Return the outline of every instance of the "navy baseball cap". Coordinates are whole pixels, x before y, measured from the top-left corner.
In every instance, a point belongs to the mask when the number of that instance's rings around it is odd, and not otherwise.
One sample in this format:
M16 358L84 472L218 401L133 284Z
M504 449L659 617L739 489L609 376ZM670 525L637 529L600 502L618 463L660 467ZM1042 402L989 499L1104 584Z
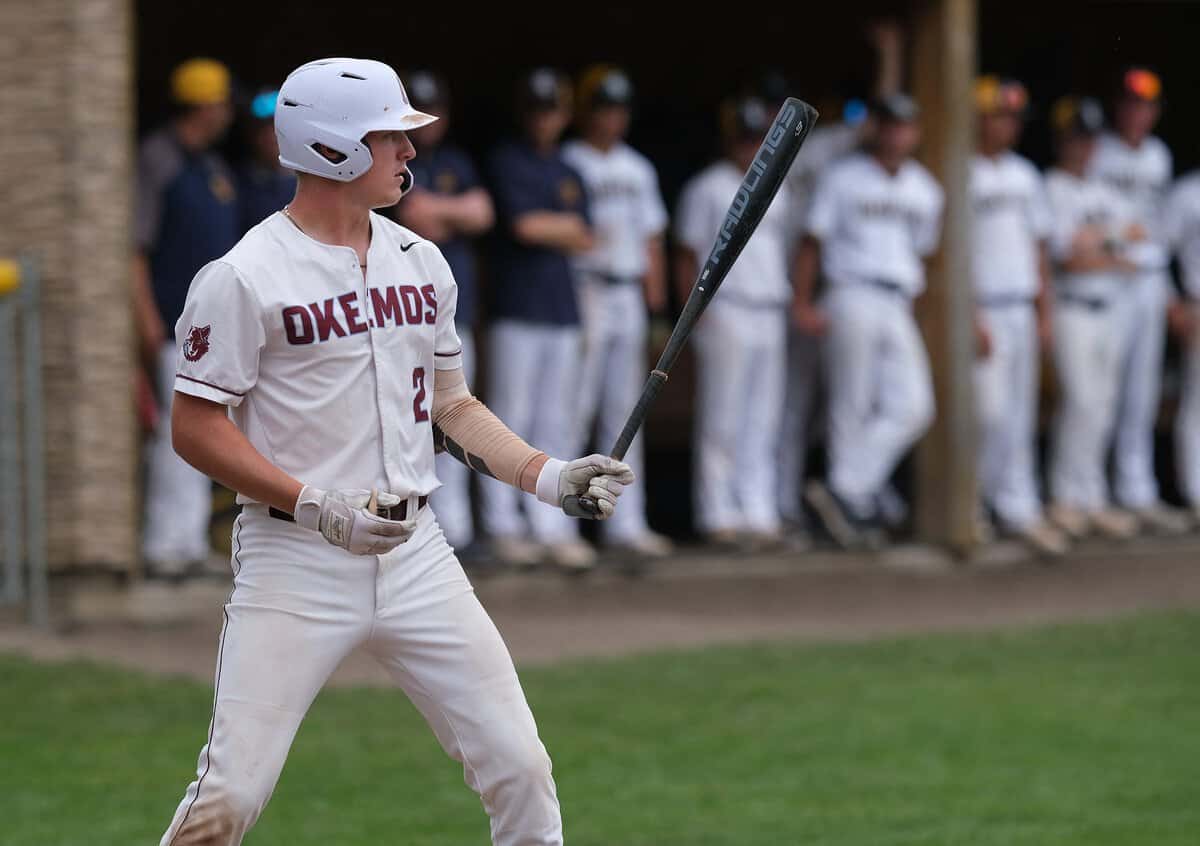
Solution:
M570 105L571 99L570 87L564 75L556 69L548 67L541 67L532 71L521 80L518 91L518 102L523 111L543 111Z
M773 117L765 101L758 97L745 97L736 100L728 101L723 105L721 116L722 131L726 138L730 140L753 138L761 138L769 128Z
M448 87L440 75L430 70L420 69L409 72L403 78L406 90L414 107L423 111L428 111L438 106L445 106L449 100L449 92Z
M621 70L614 68L594 69L585 75L580 85L581 103L586 102L588 107L614 106L628 106L632 104L633 96L633 85L628 76Z
M876 99L872 105L872 110L881 121L908 123L915 122L919 117L920 113L919 106L913 98L904 93L895 93Z
M1103 109L1099 101L1091 97L1076 97L1066 96L1056 101L1051 110L1051 123L1055 131L1062 135L1091 136L1099 134L1104 126L1104 116Z

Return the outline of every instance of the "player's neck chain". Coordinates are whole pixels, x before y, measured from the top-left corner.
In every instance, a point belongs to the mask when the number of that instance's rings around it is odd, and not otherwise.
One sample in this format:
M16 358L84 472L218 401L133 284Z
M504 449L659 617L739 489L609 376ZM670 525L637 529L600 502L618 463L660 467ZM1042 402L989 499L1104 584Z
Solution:
M304 229L294 217L291 213L289 207L285 205L281 211L298 230L307 235ZM361 261L359 266L365 270L367 266L367 261Z

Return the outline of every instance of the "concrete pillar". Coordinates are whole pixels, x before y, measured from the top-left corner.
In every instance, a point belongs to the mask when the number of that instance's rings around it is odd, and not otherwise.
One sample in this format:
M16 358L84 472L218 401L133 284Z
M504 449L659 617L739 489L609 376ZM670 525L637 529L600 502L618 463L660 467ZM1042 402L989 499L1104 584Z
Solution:
M914 92L922 107L924 136L921 158L943 185L947 199L941 247L931 266L928 289L917 311L932 362L938 414L937 421L917 451L916 517L918 533L923 539L944 545L962 555L973 547L977 496L976 462L977 438L973 385L974 349L970 271L971 208L968 191L968 167L975 140L971 89L976 70L976 0L918 0L914 12Z
M130 570L136 559L137 433L133 407L134 351L129 289L129 258L134 130L132 11L130 0L0 0L0 198L0 256L35 249L43 262L47 502L39 504L48 514L48 554L52 568L98 566L107 569Z

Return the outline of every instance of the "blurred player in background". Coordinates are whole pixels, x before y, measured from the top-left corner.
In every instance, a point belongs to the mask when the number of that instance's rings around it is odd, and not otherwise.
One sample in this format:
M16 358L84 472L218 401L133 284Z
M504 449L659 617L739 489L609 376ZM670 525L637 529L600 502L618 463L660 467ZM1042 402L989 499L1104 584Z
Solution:
M1164 233L1178 256L1184 298L1174 301L1171 308L1171 325L1183 349L1183 385L1175 432L1177 469L1180 487L1195 521L1200 522L1200 172L1193 172L1179 181L1171 193L1166 208Z
M903 93L882 98L876 105L877 132L865 152L842 159L820 179L810 207L806 234L796 261L796 291L792 317L798 328L811 334L826 334L822 352L829 396L829 464L827 485L815 480L806 487L806 498L835 542L847 548L874 542L880 537L881 497L898 462L929 427L934 415L934 401L928 357L912 312L912 300L925 289L924 260L937 248L944 193L930 174L911 157L920 139L917 104ZM819 273L828 287L818 307L812 298Z
M1053 347L1059 382L1059 406L1054 428L1049 476L1052 504L1047 511L1052 521L1071 537L1081 537L1092 531L1112 539L1126 539L1137 533L1137 518L1112 506L1105 470L1117 414L1122 367L1121 335L1124 329L1127 275L1134 267L1123 255L1144 234L1128 222L1124 199L1107 184L1088 176L1103 121L1102 107L1092 98L1063 98L1053 105L1051 119L1056 141L1056 165L1046 173L1046 191L1052 218L1051 251L1056 267Z
M626 414L636 403L647 372L647 311L662 312L667 303L663 233L668 221L653 164L624 141L630 125L633 87L625 72L601 64L588 69L579 81L577 103L582 138L564 144L563 156L580 174L587 190L596 246L575 260L584 340L583 370L579 382L579 434L583 443L588 442L594 426L599 449L608 450L618 437ZM643 436L636 436L625 459L639 479L625 490L622 511L602 527L606 542L651 558L669 554L672 544L664 537L651 531L646 523L643 465Z
M215 60L198 58L186 61L173 70L170 79L172 118L143 141L138 155L135 223L134 302L144 361L157 378L157 394L162 410L149 454L143 553L149 576L182 577L210 557L211 480L179 458L172 446L170 415L178 354L173 330L182 311L191 280L203 265L230 250L240 235L235 183L229 167L213 149L227 131L233 118L229 69Z
M803 505L802 490L808 447L812 442L820 391L819 338L790 325L788 336L787 383L781 429L779 460L779 499L781 514L789 529L788 542L793 549L802 549L809 544ZM866 101L851 97L840 103L833 98L817 107L823 117L811 131L787 176L795 231L802 232L816 181L834 162L858 149L870 136L874 124ZM876 99L900 92L903 75L903 28L893 20L870 23L865 33L876 57L876 74L872 94ZM769 74L763 82L763 95L776 109L791 92L781 74ZM890 506L891 522L901 522L904 516L903 504L889 486L884 492L885 507Z
M489 171L499 224L491 269L493 288L489 342L488 398L492 408L521 437L534 439L551 451L568 452L577 441L577 409L581 343L572 259L595 248L583 180L563 158L558 142L573 116L569 81L555 69L539 68L522 79L517 102L523 136L498 148L491 157ZM596 552L579 537L576 521L549 509L530 509L525 522L519 509L519 491L493 480L486 480L487 506L481 513L497 558L516 565L535 563L545 555L554 563L569 569L593 566Z
M1187 516L1161 503L1154 465L1154 434L1159 408L1167 310L1170 289L1169 258L1162 231L1162 211L1172 175L1172 157L1164 142L1151 134L1161 112L1162 83L1158 76L1145 68L1131 68L1123 72L1113 110L1113 131L1101 135L1089 172L1126 198L1132 227L1142 236L1127 250L1126 257L1133 267L1127 275L1120 310L1124 318L1119 409L1116 423L1114 465L1114 493L1119 504L1132 511L1145 528L1160 533L1180 533L1190 528Z
M278 90L261 90L253 97L248 108L246 134L251 154L237 170L237 182L240 223L240 232L244 233L267 217L283 208L294 196L297 178L293 172L281 166L279 162L279 150L273 122L278 95Z
M1012 151L1020 135L1028 98L1025 87L1014 80L985 75L976 81L974 92L978 121L977 152L971 161L970 188L973 206L972 277L976 306L977 365L975 385L980 427L980 486L984 505L997 517L1002 530L1016 535L1042 554L1059 555L1067 551L1068 538L1043 518L1035 460L1039 363L1039 327L1049 327L1047 292L1049 271L1046 242L1052 229L1041 176L1031 162Z
M787 306L791 297L787 264L792 236L788 191L785 184L775 198L696 329L697 381L694 494L697 527L711 542L723 545L738 543L754 548L775 544L782 533L777 500L777 452L785 379ZM679 245L676 273L681 299L686 299L703 260L712 246L731 203L774 115L761 98L745 98L723 104L720 118L726 156L696 175L686 184L677 209L676 230Z
M398 222L435 242L449 263L459 289L455 320L463 351L464 372L470 388L475 380L475 352L473 331L478 293L476 263L472 241L492 228L495 218L491 197L482 184L470 157L460 147L446 140L451 114L449 88L440 76L430 71L417 71L405 76L411 101L416 109L437 115L440 119L408 133L418 155L409 165L415 183L412 190L395 209ZM443 485L432 495L432 505L449 543L458 551L467 549L475 539L470 494L471 473L468 468L447 454L439 454L436 461L437 474Z

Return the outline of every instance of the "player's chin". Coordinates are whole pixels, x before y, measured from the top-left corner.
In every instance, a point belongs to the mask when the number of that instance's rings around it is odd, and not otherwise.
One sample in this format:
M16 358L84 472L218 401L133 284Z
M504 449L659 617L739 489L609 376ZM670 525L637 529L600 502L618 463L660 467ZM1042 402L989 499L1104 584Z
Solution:
M372 208L384 208L396 205L400 200L404 193L401 185L397 185L383 188L378 193L372 205Z

